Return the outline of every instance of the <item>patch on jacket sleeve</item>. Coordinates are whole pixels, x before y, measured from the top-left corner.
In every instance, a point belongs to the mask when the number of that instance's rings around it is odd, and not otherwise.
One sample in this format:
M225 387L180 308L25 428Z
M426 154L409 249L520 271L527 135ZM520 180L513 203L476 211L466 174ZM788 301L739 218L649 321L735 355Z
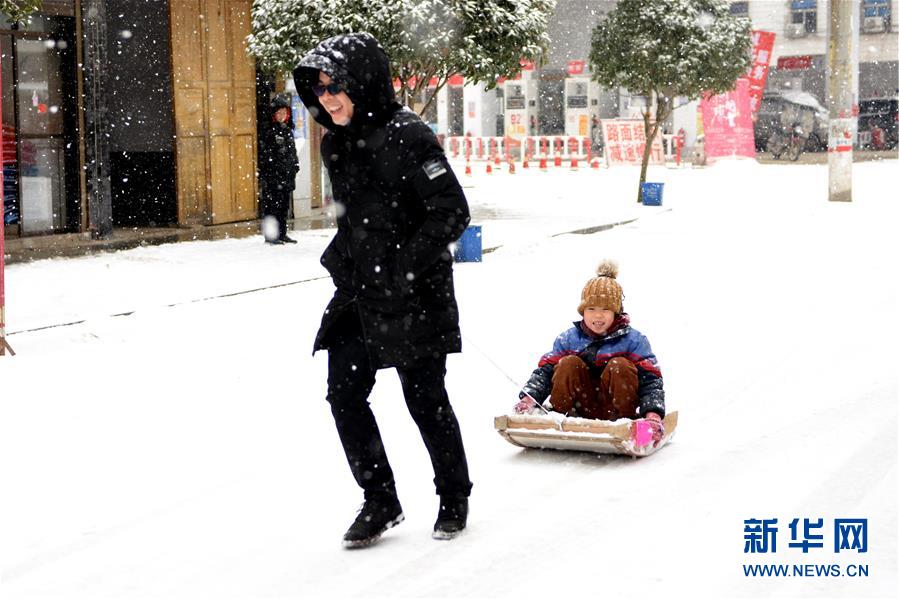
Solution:
M433 180L439 176L445 174L447 171L442 161L438 159L434 159L425 163L422 168L430 180Z

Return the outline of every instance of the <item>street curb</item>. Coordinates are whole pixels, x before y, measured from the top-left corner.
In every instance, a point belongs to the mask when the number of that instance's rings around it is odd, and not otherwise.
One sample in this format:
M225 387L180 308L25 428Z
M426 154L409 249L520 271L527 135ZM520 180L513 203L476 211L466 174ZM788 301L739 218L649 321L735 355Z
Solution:
M671 212L673 208L667 208L657 211L651 214L642 215L630 219L607 224L578 229L551 234L549 238L559 237L565 235L587 235L595 233L608 231L616 227L634 223L645 217ZM491 253L503 247L503 245L499 245L483 249L482 254Z

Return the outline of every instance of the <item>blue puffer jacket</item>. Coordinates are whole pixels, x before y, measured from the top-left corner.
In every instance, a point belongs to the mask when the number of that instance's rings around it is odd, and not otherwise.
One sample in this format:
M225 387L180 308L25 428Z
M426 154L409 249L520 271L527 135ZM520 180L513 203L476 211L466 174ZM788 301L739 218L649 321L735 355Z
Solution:
M597 336L584 328L583 321L574 322L572 327L563 332L555 339L552 350L541 357L538 366L520 393L520 398L527 394L542 403L550 394L554 369L561 359L569 355L577 355L591 367L591 375L598 377L608 362L614 357L625 357L637 366L639 386L638 391L638 414L643 417L649 412L655 412L661 416L665 416L664 392L662 375L647 338L629 325L628 314L621 314L605 336Z

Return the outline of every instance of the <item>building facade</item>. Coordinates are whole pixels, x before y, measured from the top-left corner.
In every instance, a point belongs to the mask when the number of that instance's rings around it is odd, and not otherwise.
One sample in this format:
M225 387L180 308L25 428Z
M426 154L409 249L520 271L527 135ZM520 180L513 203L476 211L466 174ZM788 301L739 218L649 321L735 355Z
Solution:
M247 54L245 40L251 29L251 0L44 0L42 10L23 25L0 18L3 123L4 225L7 236L89 232L98 237L110 235L114 226L177 226L224 223L256 218L257 75L254 60Z
M749 17L753 29L775 32L775 44L765 91L793 90L810 92L826 107L826 61L829 0L744 0L731 2L731 13ZM581 74L572 67L588 60L592 29L615 5L615 0L559 0L548 30L552 41L545 65L538 70L539 88L537 94L537 132L542 135L570 134L571 113L578 110L578 105L569 106L570 91L589 77L589 67ZM899 19L892 17L899 8L897 0L839 0L854 3L857 8L859 25L852 44L858 54L857 101L873 98L895 98L899 87ZM482 85L464 91L466 107L465 132L487 136L503 134L501 125L491 126L491 122L503 123L504 102L496 100L496 94L483 91ZM626 90L600 90L594 94L592 90L588 97L590 112L602 118L633 116L643 105L644 99L630 95ZM698 101L684 103L674 112L667 126L671 131L685 130L688 149L695 139ZM494 118L480 118L489 114L499 114Z
M801 0L779 1L752 0L732 3L732 12L748 15L755 29L775 32L776 36L767 90L792 90L809 92L826 105L827 38L830 0ZM877 97L894 97L899 87L899 22L892 18L895 2L891 0L839 0L853 2L857 7L858 18L852 44L858 60L857 87L856 95L859 100Z

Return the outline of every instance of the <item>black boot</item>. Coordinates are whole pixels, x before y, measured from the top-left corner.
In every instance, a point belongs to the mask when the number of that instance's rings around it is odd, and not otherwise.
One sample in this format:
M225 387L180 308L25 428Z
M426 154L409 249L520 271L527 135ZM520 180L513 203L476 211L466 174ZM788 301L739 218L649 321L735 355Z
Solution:
M397 525L404 520L401 506L395 495L389 495L366 499L355 520L343 537L343 546L349 549L366 547L376 542L385 531Z
M454 538L464 530L467 522L468 508L468 497L464 496L450 495L440 497L440 506L432 537L439 540L448 540Z
M297 241L289 237L285 234L285 235L279 238L282 243L289 244L295 244L298 242Z

